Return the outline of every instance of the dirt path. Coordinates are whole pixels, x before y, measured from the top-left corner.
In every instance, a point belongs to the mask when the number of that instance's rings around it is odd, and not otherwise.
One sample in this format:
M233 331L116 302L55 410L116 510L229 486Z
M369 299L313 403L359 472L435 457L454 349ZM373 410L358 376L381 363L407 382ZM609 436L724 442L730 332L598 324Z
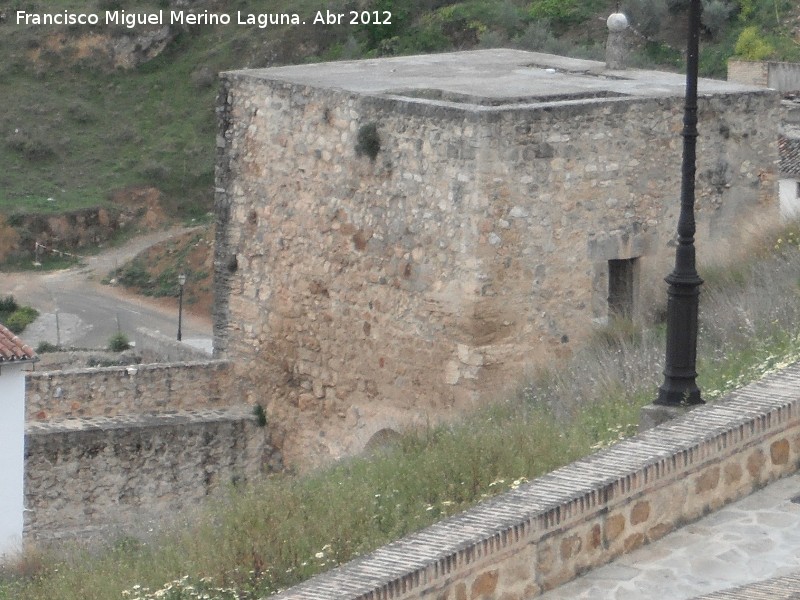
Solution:
M194 228L173 228L151 233L130 240L122 245L86 258L80 266L53 272L28 272L0 273L0 295L13 295L19 302L32 306L40 311L40 317L22 334L25 341L34 346L43 341L79 347L96 348L105 346L109 338L119 329L131 335L138 326L160 331L166 335L173 335L177 327L177 301L173 299L154 300L129 293L122 288L115 288L99 283L110 271L128 261L150 246L192 230ZM210 348L211 330L211 317L184 311L182 328L184 340Z
M177 227L150 233L132 239L118 247L112 248L97 255L88 257L82 262L86 263L79 270L90 274L89 278L97 278L98 281L105 277L113 270L127 262L146 249L156 244L191 231L199 230L203 227Z

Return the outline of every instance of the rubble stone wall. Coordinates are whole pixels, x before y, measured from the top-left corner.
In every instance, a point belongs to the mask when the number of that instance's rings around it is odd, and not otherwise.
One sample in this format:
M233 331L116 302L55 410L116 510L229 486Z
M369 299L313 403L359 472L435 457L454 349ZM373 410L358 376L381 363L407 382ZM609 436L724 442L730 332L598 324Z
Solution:
M54 420L76 417L135 415L180 410L195 410L226 407L240 402L231 381L230 364L224 361L202 361L204 362L161 363L56 371L26 372L26 421Z
M266 427L259 427L249 408L212 411L178 412L168 415L81 419L43 423L29 423L26 432L25 465L25 536L29 539L48 539L88 535L98 531L107 534L115 530L131 535L140 535L200 503L210 495L232 484L253 480L275 466L276 459Z
M680 192L683 98L605 98L497 108L393 96L370 96L264 79L238 72L225 75L219 106L217 225L215 346L229 359L251 393L271 397L270 412L287 430L287 448L299 434L298 447L334 457L361 449L373 433L474 405L518 379L526 366L563 358L608 316L609 260L635 259L639 293L635 313L664 295L663 277L671 269ZM733 256L778 219L776 180L778 98L771 91L715 95L701 99L697 202L700 264Z
M124 366L26 373L25 501L26 505L25 538L46 539L118 530L144 535L146 528L170 519L180 509L188 509L219 488L282 468L282 456L273 446L268 428L258 426L252 406L244 404L228 362L219 360L199 362L142 364Z

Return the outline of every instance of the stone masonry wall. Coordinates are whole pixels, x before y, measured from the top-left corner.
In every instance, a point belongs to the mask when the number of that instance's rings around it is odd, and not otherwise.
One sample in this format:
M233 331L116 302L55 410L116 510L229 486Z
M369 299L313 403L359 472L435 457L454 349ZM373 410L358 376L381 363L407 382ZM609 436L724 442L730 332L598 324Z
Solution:
M275 596L275 600L484 600L489 599L528 600L614 558L661 537L671 531L800 468L800 365L796 365L744 388L722 402L693 410L683 417L562 468L493 499Z
M194 410L226 407L240 402L233 390L230 366L225 360L181 363L152 364L26 373L26 419L42 421L78 417L113 416L143 414L187 409Z
M177 413L169 415L82 419L45 423L29 423L26 432L25 470L25 536L29 539L45 539L119 530L131 535L143 534L157 523L173 519L182 511L197 505L211 494L231 484L254 479L270 468L270 460L274 458L267 430L258 426L249 408Z
M767 87L783 92L793 92L800 91L800 64L796 63L765 61L744 61L728 60L728 80L746 84Z
M143 362L149 363L164 362L183 362L206 361L211 357L210 353L184 342L180 342L170 336L166 336L158 331L137 326L134 338L136 353L142 357Z
M26 373L26 409L27 415L25 477L26 516L24 536L38 539L89 534L98 531L119 530L140 535L155 523L167 520L183 509L195 505L218 488L282 468L282 455L274 449L268 429L257 425L251 406L244 404L228 362L219 360L199 362L155 364Z
M768 85L769 73L769 63L764 61L751 61L729 60L727 66L727 77L728 81L733 81L745 84L765 87Z
M216 343L253 394L272 398L268 410L287 435L279 439L291 461L310 455L328 458L360 450L374 433L471 407L515 380L526 366L563 357L608 315L608 260L635 258L642 294L663 292L662 279L671 266L680 184L682 98L601 99L496 108L387 96L368 96L250 77L241 72L225 75L219 109L222 129L218 142L218 215ZM775 192L777 96L756 92L712 96L701 101L697 207L700 262L732 256L779 217ZM374 160L356 148L367 140L370 125L378 132L380 149Z

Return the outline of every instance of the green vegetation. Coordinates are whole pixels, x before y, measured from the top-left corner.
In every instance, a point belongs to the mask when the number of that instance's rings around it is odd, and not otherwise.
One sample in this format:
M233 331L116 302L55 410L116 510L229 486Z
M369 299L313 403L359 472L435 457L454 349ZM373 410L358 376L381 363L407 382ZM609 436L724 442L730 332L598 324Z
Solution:
M39 313L33 308L29 306L20 306L11 295L0 299L0 323L4 324L11 331L16 334L22 333L29 324L36 320Z
M252 0L225 7L230 14L239 9L251 12L298 12L309 25L271 28L268 36L255 26L203 26L180 29L160 56L132 70L115 69L104 51L80 52L77 47L55 43L57 28L17 25L8 18L0 38L0 96L11 98L0 117L0 213L60 212L93 205L111 205L111 192L133 186L154 186L163 191L168 214L182 219L201 218L211 207L214 159L216 74L223 70L300 62L499 46L507 46L602 59L606 30L601 18L617 6L613 0L517 0L489 1L372 0L360 8L392 12L391 25L310 25L316 10L348 11L350 3L331 5L321 0ZM793 40L791 25L799 10L791 0L704 0L704 36L701 68L705 75L724 76L726 59L735 54L748 58L771 56L783 60L800 60L800 48ZM638 45L633 63L642 66L682 69L683 29L666 26L686 13L685 0L628 0L623 6L647 41ZM13 5L32 11L57 8L100 12L113 9L138 10L162 8L163 2L123 0L86 2L33 0ZM84 34L129 35L127 28L65 28L69 38Z
M767 58L774 53L775 49L759 34L757 27L753 26L749 26L742 30L736 42L735 49L736 55L746 60L758 61Z
M202 592L213 599L258 598L360 554L633 433L641 405L651 401L661 377L664 332L658 327L644 331L624 321L598 332L595 340L563 369L538 372L520 386L519 393L459 423L433 426L405 434L388 449L369 458L356 458L303 477L276 476L251 487L232 488L226 497L194 515L183 515L172 527L144 541L129 536L114 540L100 553L75 547L64 553L27 553L17 565L0 570L0 599L102 600L120 598L191 598ZM0 95L9 99L0 118L0 212L57 211L110 202L110 191L136 185L154 185L165 192L170 214L197 218L209 209L213 176L215 73L221 70L314 60L352 58L497 45L597 57L607 34L597 15L608 13L617 3L598 0L465 1L373 0L371 10L391 10L396 17L391 27L351 27L272 29L205 27L181 31L160 57L129 72L107 68L94 53L82 59L43 44L42 29L3 24ZM701 307L700 385L708 401L800 356L800 235L788 230L763 254L733 271L716 271L706 278ZM798 9L790 0L708 0L701 60L704 75L723 76L726 59L734 54L800 60L789 26ZM639 45L636 64L682 69L683 31L677 38L664 26L687 10L684 0L630 0L635 22L651 37ZM154 279L136 262L116 274L120 281L154 295L175 295L177 272L167 270ZM305 16L326 6L321 0L232 2L229 8L266 12L297 11ZM82 0L24 3L28 10L47 7L91 9ZM147 6L127 0L100 0L98 10ZM8 300L0 300L0 321L6 322L18 309L1 313ZM121 333L108 343L121 350L128 339ZM665 18L644 22L654 11Z
M109 340L108 345L108 350L115 352L121 352L130 349L131 347L129 339L126 334L119 332L112 336Z
M793 40L793 18L798 12L797 4L789 0L702 0L703 10L701 20L703 31L701 42L701 75L724 78L726 74L726 61L734 55L747 60L762 60L768 58L789 61L800 61L800 49ZM682 69L683 65L670 59L663 61L652 53L652 44L668 47L679 52L685 47L685 32L669 27L687 11L688 4L687 0L627 0L623 5L623 10L630 18L635 29L647 39L648 53L653 61L648 66L662 65ZM636 63L643 64L641 60L633 59Z
M265 410L261 404L256 404L253 409L253 413L256 418L257 424L261 427L265 427L267 424L267 416Z
M179 289L178 278L179 274L185 274L188 288L185 300L189 304L193 303L195 298L191 293L194 284L198 284L208 277L209 273L202 269L194 269L188 266L188 257L196 244L204 240L208 232L199 232L184 244L177 247L172 247L168 252L169 259L168 264L154 273L150 255L146 253L136 257L124 265L111 272L103 282L108 284L111 279L116 279L118 283L126 287L135 289L139 294L155 297L174 297L178 295Z
M76 257L65 256L61 256L53 254L46 254L41 256L38 262L29 257L18 257L10 258L2 262L2 271L12 272L17 271L29 271L33 270L42 271L52 271L66 269L80 264L80 259Z
M380 138L377 128L377 124L373 122L361 126L358 131L357 138L356 151L358 155L367 155L374 162L380 149Z
M195 514L181 516L173 525L143 542L129 536L112 541L101 551L75 547L58 554L27 554L16 568L0 572L0 598L23 600L56 597L66 600L103 600L121 596L140 599L193 598L191 589L204 591L212 599L238 598L253 599L288 586L535 477L635 432L640 407L651 401L661 380L664 345L662 325L644 330L623 320L597 332L593 341L562 368L537 372L521 385L518 393L460 422L447 425L434 425L404 434L384 450L369 457L354 458L304 476L275 476L251 486L233 486L227 495ZM788 229L732 271L700 265L701 273L709 272L701 300L700 383L705 400L712 401L740 385L800 358L800 230Z
M36 349L36 353L40 354L60 351L60 348L56 345L46 341L42 341L37 345Z

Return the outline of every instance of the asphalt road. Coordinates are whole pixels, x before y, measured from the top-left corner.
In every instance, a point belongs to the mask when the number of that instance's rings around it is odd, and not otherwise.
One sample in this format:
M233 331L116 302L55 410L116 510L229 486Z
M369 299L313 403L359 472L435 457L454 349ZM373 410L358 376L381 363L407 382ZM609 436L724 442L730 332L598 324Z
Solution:
M137 327L145 327L169 336L177 335L178 309L178 298L151 299L127 293L123 289L101 284L101 280L116 266L120 265L151 245L186 231L186 229L172 229L137 238L122 246L84 260L81 266L59 271L49 272L0 273L0 296L13 295L19 303L32 306L40 312L40 316L21 336L25 342L34 347L43 340L66 347L87 348L104 348L113 334L121 331L132 337ZM192 345L211 349L211 315L195 315L184 311L182 325L182 339Z

